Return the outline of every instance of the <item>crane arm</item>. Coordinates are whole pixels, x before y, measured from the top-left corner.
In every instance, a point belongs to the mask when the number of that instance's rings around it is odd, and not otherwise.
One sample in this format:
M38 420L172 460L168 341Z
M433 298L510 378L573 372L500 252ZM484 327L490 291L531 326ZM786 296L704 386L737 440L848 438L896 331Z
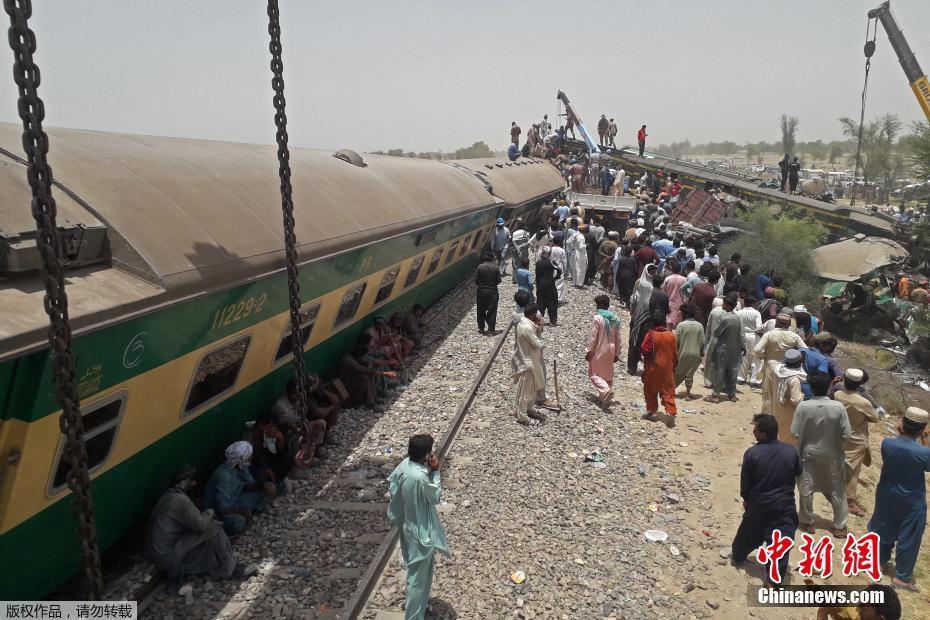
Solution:
M914 53L907 42L902 31L890 10L890 0L886 1L868 13L869 19L876 19L880 21L898 58L914 93L929 122L930 120L930 81L921 68Z
M559 90L557 97L565 105L566 113L571 116L582 135L590 153L599 153L599 150L591 135L569 101L568 97L563 91Z

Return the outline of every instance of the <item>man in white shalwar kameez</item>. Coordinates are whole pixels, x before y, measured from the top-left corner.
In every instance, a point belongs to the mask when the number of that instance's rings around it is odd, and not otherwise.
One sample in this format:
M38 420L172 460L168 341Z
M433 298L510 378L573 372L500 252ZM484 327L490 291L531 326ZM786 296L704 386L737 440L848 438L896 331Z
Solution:
M545 344L541 338L543 326L535 303L529 303L524 310L524 316L517 324L515 329L514 352L511 360L512 376L515 384L514 411L517 422L524 424L529 424L529 416L538 419L543 415L534 407L538 405L550 409L557 409L557 405L546 398L546 382L545 363L543 355Z
M576 230L574 235L570 236L567 241L568 248L567 251L570 252L573 258L570 263L571 277L574 286L579 288L583 287L588 264L585 235Z
M562 231L557 231L553 236L551 250L551 254L550 258L555 265L561 270L561 274L560 278L556 280L556 287L559 303L563 300L564 281L568 270L568 264L566 252L563 248L564 238Z

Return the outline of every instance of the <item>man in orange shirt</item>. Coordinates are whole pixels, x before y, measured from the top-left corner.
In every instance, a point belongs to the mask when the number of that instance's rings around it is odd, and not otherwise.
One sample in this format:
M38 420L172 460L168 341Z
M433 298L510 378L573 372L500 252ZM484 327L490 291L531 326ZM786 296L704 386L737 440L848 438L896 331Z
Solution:
M669 428L675 427L675 417L677 412L675 400L675 368L678 362L676 337L673 332L667 331L664 313L653 316L653 328L647 333L641 348L644 365L642 379L647 412L642 418L651 421L662 421L658 413L658 397L660 397L666 413L664 421Z

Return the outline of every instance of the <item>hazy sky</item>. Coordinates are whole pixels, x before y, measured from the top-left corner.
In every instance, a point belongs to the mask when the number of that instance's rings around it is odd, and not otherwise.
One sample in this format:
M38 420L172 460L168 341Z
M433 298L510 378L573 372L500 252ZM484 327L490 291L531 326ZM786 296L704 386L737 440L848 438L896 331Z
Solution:
M292 144L322 148L450 150L482 139L497 150L506 147L512 119L526 128L546 112L555 115L557 89L565 90L587 124L593 125L602 112L618 118L622 143L634 142L635 128L647 122L652 144L688 138L693 142L728 139L738 142L779 139L778 116L784 112L800 117L799 140L839 138L838 116L858 117L863 74L866 12L880 0L703 0L548 2L487 0L450 2L443 0L339 1L281 0L288 114ZM54 0L34 3L34 20L48 125L140 133L270 143L274 136L265 7L261 0ZM868 116L893 111L909 122L923 116L882 30L871 72ZM893 10L925 70L930 69L930 1L893 0ZM0 121L16 120L10 50L3 44L6 76L0 104Z

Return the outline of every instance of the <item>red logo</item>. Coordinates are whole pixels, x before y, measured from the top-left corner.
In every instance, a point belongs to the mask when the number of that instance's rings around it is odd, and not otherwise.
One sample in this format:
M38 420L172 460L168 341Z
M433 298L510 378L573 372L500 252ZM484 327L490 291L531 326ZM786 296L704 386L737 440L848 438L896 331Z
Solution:
M848 534L842 549L843 565L843 575L847 577L855 576L862 572L866 573L873 581L879 581L882 576L879 559L879 536L875 533L868 533L857 539L853 534Z
M778 565L778 561L788 553L794 544L793 539L783 536L779 530L774 530L772 536L772 544L760 546L757 552L756 559L761 564L769 563L769 580L774 583L780 583L782 579Z
M803 543L798 547L802 557L798 564L800 576L812 577L815 571L823 578L829 578L833 572L833 560L832 553L835 546L830 536L824 536L814 544L814 538L808 534L804 533L801 535Z

